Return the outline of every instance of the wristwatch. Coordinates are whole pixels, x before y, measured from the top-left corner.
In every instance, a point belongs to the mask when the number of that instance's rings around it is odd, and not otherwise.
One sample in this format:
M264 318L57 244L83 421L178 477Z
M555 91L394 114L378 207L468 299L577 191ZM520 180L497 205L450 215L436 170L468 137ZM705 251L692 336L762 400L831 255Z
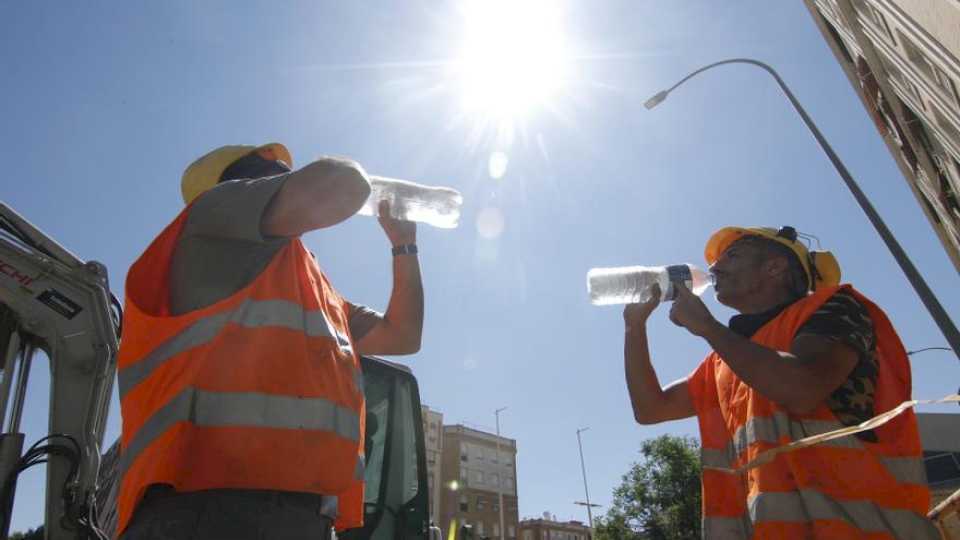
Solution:
M392 252L393 256L404 255L408 254L412 255L418 253L418 249L416 244L411 243L411 244L400 245L392 247Z

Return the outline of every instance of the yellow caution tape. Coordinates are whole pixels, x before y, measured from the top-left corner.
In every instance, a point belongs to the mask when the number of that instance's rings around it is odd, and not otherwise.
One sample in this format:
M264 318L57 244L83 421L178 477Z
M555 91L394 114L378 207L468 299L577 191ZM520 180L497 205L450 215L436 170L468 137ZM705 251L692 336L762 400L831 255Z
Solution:
M955 402L960 402L960 394L953 394L937 400L909 400L904 402L892 409L854 426L847 427L797 440L790 443L761 452L754 459L735 469L712 466L705 466L702 468L733 474L739 474L773 461L778 455L791 452L879 427L908 409L920 404L937 404Z

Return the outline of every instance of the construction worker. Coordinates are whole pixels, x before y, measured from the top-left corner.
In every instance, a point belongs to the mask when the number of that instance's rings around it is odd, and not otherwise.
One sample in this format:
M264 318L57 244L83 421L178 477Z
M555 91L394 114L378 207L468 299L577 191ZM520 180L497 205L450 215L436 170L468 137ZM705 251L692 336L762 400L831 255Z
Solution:
M224 146L204 155L185 169L181 188L186 207L147 249L128 271L123 335L118 373L123 421L121 469L123 474L118 495L118 531L124 539L257 539L330 538L333 521L338 530L362 525L365 408L359 354L411 354L420 348L423 313L423 297L414 223L381 218L379 222L393 248L393 288L385 314L347 302L337 293L299 238L303 233L332 226L352 216L365 202L371 190L363 169L351 160L324 158L293 171L291 155L281 143L261 146ZM328 243L330 254L356 248L341 240ZM389 207L381 206L381 215L389 215Z
M881 427L811 447L778 455L772 462L738 473L730 471L750 462L761 452L805 437L855 425L910 399L911 383L906 353L893 327L881 309L849 285L839 285L840 269L832 253L808 251L791 226L780 229L729 227L714 233L706 244L705 257L716 280L716 299L739 312L726 326L715 319L703 302L680 283L669 319L707 342L713 350L692 374L662 388L650 360L645 322L658 303L659 289L648 303L628 305L624 310L626 380L636 422L646 424L697 416L702 444L703 533L705 538L938 539L936 530L925 516L930 503L915 416L910 409Z

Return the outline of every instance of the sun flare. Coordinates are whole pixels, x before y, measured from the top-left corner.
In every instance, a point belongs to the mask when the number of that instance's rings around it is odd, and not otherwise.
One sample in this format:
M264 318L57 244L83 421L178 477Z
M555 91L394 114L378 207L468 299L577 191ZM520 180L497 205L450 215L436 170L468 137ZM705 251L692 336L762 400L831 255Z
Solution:
M564 40L563 15L558 2L543 0L468 0L461 7L464 24L462 48L453 68L460 85L463 106L468 112L489 116L512 118L549 103L563 87L568 74L568 57Z

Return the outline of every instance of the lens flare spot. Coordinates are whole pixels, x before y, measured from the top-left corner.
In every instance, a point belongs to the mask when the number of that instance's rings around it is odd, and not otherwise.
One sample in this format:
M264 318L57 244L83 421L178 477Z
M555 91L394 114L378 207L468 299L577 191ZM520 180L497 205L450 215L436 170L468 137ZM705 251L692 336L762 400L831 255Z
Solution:
M499 237L503 232L505 225L503 214L497 207L488 207L481 210L478 215L476 224L479 235L484 238L489 239L494 239Z
M506 172L509 161L507 154L501 151L494 151L490 156L488 166L488 171L491 178L496 179L502 178Z

